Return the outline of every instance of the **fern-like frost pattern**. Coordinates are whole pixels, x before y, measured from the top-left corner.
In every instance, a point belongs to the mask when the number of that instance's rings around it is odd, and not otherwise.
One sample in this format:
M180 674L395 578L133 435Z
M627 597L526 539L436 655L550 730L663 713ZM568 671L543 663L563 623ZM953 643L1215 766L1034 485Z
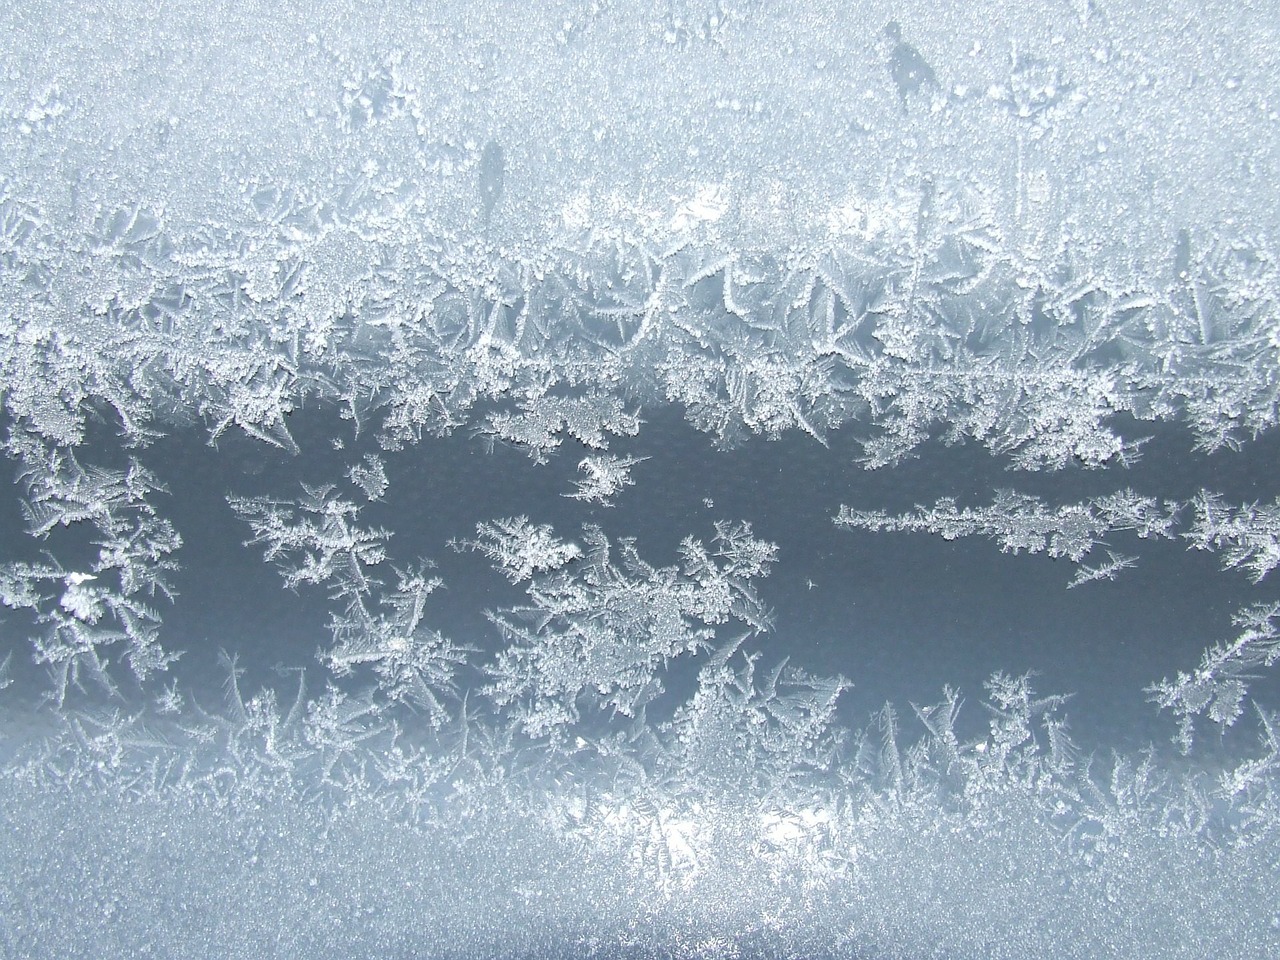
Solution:
M1280 606L1265 597L1280 561L1280 499L1207 488L1171 499L1137 488L1060 503L1008 488L967 503L939 492L906 513L842 504L833 522L858 536L919 531L1067 561L1070 587L1099 594L1149 555L1178 542L1248 576L1233 633L1145 692L1175 723L1174 744L1103 757L1071 736L1067 696L1037 693L1030 676L994 672L971 709L956 688L910 710L861 702L857 658L844 676L819 676L782 648L765 585L785 550L743 522L704 522L691 512L669 557L620 528L663 460L652 412L672 407L718 451L776 439L873 471L965 444L1041 481L1131 468L1172 429L1186 431L1196 464L1262 451L1280 420L1280 258L1275 231L1275 33L1265 5L1173 2L1166 15L1136 17L1110 3L993 4L975 37L958 37L953 10L872 23L808 2L784 13L757 2L470 4L356 17L326 1L309 13L228 5L210 31L200 4L119 2L88 17L31 3L0 16L0 422L25 539L0 555L0 817L0 939L12 956L255 954L492 956L1279 955L1280 719L1266 708L1263 678L1280 658ZM328 616L316 665L253 666L232 648L219 657L221 688L191 683L164 616L180 598L183 511L164 508L201 470L171 458L173 434L198 436L224 461L255 451L216 496L283 587ZM429 485L431 455L468 435L496 461L514 447L528 469L562 472L551 501L452 517L439 568L402 532L381 525L404 483ZM436 614L468 563L506 594L464 631ZM314 469L315 422L329 414L343 429L319 444L336 462L287 489L269 486L284 464ZM852 644L866 643L851 581L845 620ZM586 64L591 88L564 82Z

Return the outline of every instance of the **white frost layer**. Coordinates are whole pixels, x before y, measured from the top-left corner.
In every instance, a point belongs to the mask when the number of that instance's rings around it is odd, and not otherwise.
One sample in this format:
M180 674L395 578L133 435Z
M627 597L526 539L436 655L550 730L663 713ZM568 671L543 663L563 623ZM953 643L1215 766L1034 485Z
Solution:
M1030 251L1051 254L1065 236L1104 260L1131 257L1138 270L1163 270L1179 227L1203 234L1269 231L1278 226L1274 183L1280 152L1280 110L1271 94L1280 84L1280 33L1269 4L1178 1L1139 11L1075 0L1046 7L1014 2L987 4L979 17L964 4L804 2L781 7L752 0L697 0L669 5L576 2L411 4L372 13L363 2L210 4L201 0L124 3L22 3L0 14L0 51L8 73L0 93L1 168L10 193L30 199L63 229L85 228L101 210L138 203L159 210L178 231L240 213L253 190L270 185L334 204L359 171L377 171L369 188L405 198L405 215L449 234L478 229L474 179L484 143L495 140L506 150L505 188L493 234L523 259L555 243L564 213L590 196L595 224L623 203L627 216L671 226L710 219L748 246L782 251L826 231L853 200L915 189L924 178L952 177L989 192L1003 228ZM889 70L894 46L882 30L892 20L932 70L935 80L902 99Z
M775 843L773 826L759 838L755 811L705 810L698 831L679 823L700 845L700 871L691 874L677 852L661 867L653 829L600 815L589 845L554 819L494 806L481 815L432 828L414 828L360 803L323 818L280 802L222 810L169 801L39 792L7 785L1 805L0 864L8 881L0 939L14 957L230 956L328 957L877 957L970 956L1017 958L1269 956L1279 948L1273 844L1214 851L1134 825L1108 837L1106 859L1089 869L1069 853L1060 836L1005 796L997 819L978 828L947 820L930 804L815 825L839 834L839 856L819 857L800 840ZM788 822L805 823L800 810Z

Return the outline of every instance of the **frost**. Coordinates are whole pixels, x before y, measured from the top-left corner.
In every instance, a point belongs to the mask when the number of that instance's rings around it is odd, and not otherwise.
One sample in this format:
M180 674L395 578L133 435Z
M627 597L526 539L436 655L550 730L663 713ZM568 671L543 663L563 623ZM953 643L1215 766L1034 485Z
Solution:
M1221 728L1232 726L1242 713L1249 681L1257 678L1256 669L1271 667L1280 657L1280 604L1258 605L1242 609L1232 620L1242 630L1231 643L1218 643L1206 650L1197 669L1193 673L1179 672L1174 680L1163 680L1147 689L1150 699L1162 709L1171 709L1179 719L1179 731L1175 741L1185 753L1191 750L1194 734L1194 718L1203 714Z
M95 576L73 572L65 578L67 586L59 601L59 606L76 618L91 624L96 623L103 614L103 597L99 590L85 584L89 581L97 580Z
M165 492L164 486L134 459L125 471L81 466L71 450L46 447L31 436L12 435L8 447L23 462L17 477L28 493L23 508L29 535L43 539L56 527L87 521L105 531L113 529L125 511L136 511L154 517L154 511L145 499L153 492Z
M449 716L441 697L455 692L455 675L474 649L457 645L423 624L427 598L443 585L441 579L427 574L428 565L424 563L413 569L397 572L396 591L381 596L378 610L371 610L362 602L354 602L344 613L334 616L331 626L335 641L335 647L321 657L338 677L348 674L358 665L371 664L380 690L393 702L405 702L423 711L431 725L442 723Z
M1110 532L1132 531L1142 538L1172 538L1179 511L1179 504L1140 496L1130 490L1052 509L1036 497L1002 489L989 507L960 508L953 498L940 499L932 508L918 507L915 513L895 516L878 511L859 511L843 505L834 520L839 527L877 531L921 531L933 533L949 540L978 534L998 541L1003 553L1046 553L1053 558L1066 558L1078 565ZM1083 566L1070 586L1075 586L1092 580L1111 579L1134 561L1110 552L1110 561L1096 567Z
M448 716L442 698L453 694L455 674L473 648L456 645L423 622L427 600L444 582L429 573L432 565L426 560L403 570L395 568L396 584L391 592L371 571L385 562L390 531L358 527L360 506L335 495L333 485L312 487L303 484L305 495L296 502L230 497L231 508L251 526L255 536L245 545L265 543L264 559L281 567L286 586L294 590L305 584L327 586L330 598L343 604L330 618L333 647L320 657L341 678L359 666L371 664L379 690L392 702L403 702L423 711L430 725L438 725Z
M1108 560L1095 566L1080 564L1080 570L1068 585L1069 590L1085 583L1106 580L1115 580L1120 571L1133 567L1137 561L1136 557L1118 554L1113 551L1108 550Z
M987 93L990 98L1004 105L1013 117L1033 123L1040 130L1050 129L1053 109L1075 98L1075 85L1064 79L1060 67L1036 57L1021 55L1014 58L1008 79L1003 83L991 87Z
M513 584L532 580L536 574L555 570L582 556L582 549L573 543L566 543L556 538L550 525L536 525L531 523L526 516L477 524L477 539L457 546L477 550L499 566Z
M62 705L71 688L80 688L86 676L107 692L116 690L103 650L123 642L132 673L139 681L164 670L181 654L164 651L159 644L160 613L145 602L159 594L173 600L169 576L179 568L171 556L182 544L170 521L158 516L148 497L166 489L133 458L125 471L82 466L72 451L47 447L29 434L11 433L8 446L20 459L19 479L27 494L22 505L29 535L47 541L56 530L86 524L96 532L97 554L90 571L65 569L50 553L48 564L6 563L0 570L0 601L11 608L32 610L43 634L33 640L36 662L47 666L54 681L53 700Z
M354 698L330 685L321 698L309 703L303 729L305 741L319 753L324 781L331 782L340 768L353 762L359 744L381 733L385 728L376 722L377 707L370 702Z
M363 457L363 463L352 466L347 472L348 479L362 490L370 501L377 501L382 499L389 485L385 470L384 460L376 455L368 454Z
M637 458L612 450L667 404L721 448L798 435L876 470L962 443L1013 469L1073 472L1131 465L1149 434L1193 433L1197 451L1229 456L1280 425L1280 261L1274 221L1274 36L1266 4L1177 4L1164 19L1074 0L1066 16L1000 3L962 41L955 11L870 21L743 0L681 0L669 4L432 5L431 16L353 16L331 9L263 24L228 4L217 23L243 44L201 43L200 5L119 2L86 18L21 8L0 29L0 420L27 537L0 557L0 686L25 685L31 660L51 674L40 710L15 709L0 763L7 822L6 946L15 954L192 953L158 917L199 906L209 954L248 955L273 942L402 955L1045 955L1277 953L1275 845L1280 812L1277 717L1260 707L1253 752L1165 761L1160 752L1092 758L1068 738L1062 697L1036 695L1028 678L996 673L972 718L949 687L940 702L846 726L843 678L816 677L778 648L760 588L779 553L743 523L685 539L665 567L644 560L635 541L591 526L567 539L505 505L455 547L487 559L510 582L489 618L496 635L456 642L430 624L444 585L429 561L391 553L407 536L372 525L392 492L381 454L454 434L520 447L541 465L568 443L580 473L555 510L581 514L631 495ZM324 680L257 686L231 652L224 695L159 674L173 661L160 613L175 596L179 531L163 514L166 434L198 434L220 454L252 439L311 469L315 424L336 413L349 428L316 446L357 450L316 484L228 500L269 565L329 619ZM993 538L1006 553L1042 553L1074 563L1069 587L1112 579L1135 563L1123 541L1180 536L1261 584L1280 562L1280 500L1232 506L1206 489L1188 507L1130 491L1060 505L1008 490L967 506L948 498L901 515L841 506L839 526ZM1184 750L1200 724L1238 726L1254 678L1277 659L1277 610L1264 602L1241 611L1237 638L1148 692L1177 718ZM172 892L133 878L176 850L202 853ZM283 906L254 911L267 886ZM720 485L689 502L730 500Z
M1203 491L1192 502L1195 514L1190 531L1184 534L1196 549L1222 552L1221 563L1227 569L1242 567L1248 571L1253 582L1258 583L1280 563L1280 498L1270 504L1249 504L1234 510L1224 505L1220 496Z
M561 735L563 727L578 720L586 706L632 717L662 691L658 670L672 659L704 650L717 635L716 626L737 619L757 634L771 629L771 619L754 592L753 581L767 574L777 548L752 537L749 525L718 524L711 548L690 537L681 543L681 564L658 568L641 559L632 540L621 540L615 562L610 543L599 527L584 528L585 549L554 540L549 527L531 528L524 519L482 529L482 538L472 546L496 558L514 582L526 582L530 604L489 614L507 642L490 670L493 680L485 689L499 706L510 706L523 728L532 736ZM531 552L508 542L518 534L536 545ZM498 550L489 545L499 536L506 542Z
M740 666L731 666L740 641L723 646L700 672L697 691L677 712L670 725L681 767L722 788L746 788L763 792L795 790L809 776L832 769L843 735L834 725L836 700L851 686L843 677L829 678L816 677L783 661L768 672L761 683L756 678L757 655L747 655Z
M1125 462L1137 448L1110 425L1118 414L1187 421L1207 448L1235 445L1274 422L1275 259L1261 242L1207 243L1188 231L1181 282L1170 287L1095 269L1085 249L1029 257L1001 234L1000 209L988 190L959 178L928 177L872 196L853 192L833 209L831 239L785 255L698 232L678 237L642 218L630 228L571 227L554 255L475 268L465 251L406 215L418 199L377 165L366 165L324 198L261 180L245 187L246 219L221 229L189 224L140 203L105 209L85 235L82 272L98 280L59 294L72 299L61 315L35 309L0 332L5 408L13 418L63 446L80 441L88 414L110 409L129 442L146 443L169 418L201 421L215 440L232 428L296 453L288 419L314 396L342 404L359 428L372 420L388 449L469 423L495 441L518 443L543 460L569 435L600 451L608 434L634 435L641 422L630 398L671 400L722 443L799 429L820 441L841 425L859 423L868 467L896 464L934 435L953 443L971 437L1029 470ZM38 209L12 196L7 202L13 274L51 276L62 255ZM732 192L717 196L715 228L745 214ZM1041 203L1053 188L1026 173L1018 194ZM516 406L470 419L484 400ZM1028 95L1060 86L1048 75L1031 83ZM440 249L441 257L421 265L417 249Z
M623 488L635 484L630 475L630 467L649 459L645 457L618 457L611 455L597 456L589 456L580 461L578 470L586 476L574 482L577 488L574 493L564 495L571 498L609 506L613 497Z
M1261 729L1261 742L1267 753L1262 757L1245 760L1233 769L1222 773L1219 779L1219 793L1231 801L1244 796L1251 801L1248 813L1251 828L1267 829L1280 811L1274 774L1280 770L1280 717L1257 708Z
M1069 761L1062 717L1057 712L1069 698L1061 695L1035 697L1028 674L1016 677L997 672L984 684L988 693L989 736L974 747L981 760L978 765L987 777L1032 779L1041 766L1056 767L1059 773Z
M386 543L392 532L382 529L362 529L355 525L361 511L358 505L333 495L333 485L304 486L305 496L295 502L257 498L229 497L228 502L239 517L250 524L254 535L245 545L265 543L264 559L281 566L286 586L295 590L299 585L330 583L335 597L357 597L366 595L382 584L369 572L387 558Z
M626 436L635 436L642 422L637 414L629 413L618 398L600 394L586 397L547 397L526 405L521 413L504 412L490 415L482 432L489 437L526 447L537 462L544 463L562 441L560 434L566 433L592 449L602 450L608 448L607 433Z

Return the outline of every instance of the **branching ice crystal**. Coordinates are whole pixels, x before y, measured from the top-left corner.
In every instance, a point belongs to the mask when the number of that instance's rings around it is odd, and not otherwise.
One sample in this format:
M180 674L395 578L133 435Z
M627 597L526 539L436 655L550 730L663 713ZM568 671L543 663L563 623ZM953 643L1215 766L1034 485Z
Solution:
M764 792L794 790L815 773L828 771L835 760L843 734L833 726L837 698L852 685L842 677L818 678L781 660L760 682L755 675L759 654L745 655L740 666L731 665L742 638L721 647L700 672L697 692L677 712L670 725L674 755L669 759L681 769L695 771L700 778L721 788L748 788Z
M953 498L943 498L930 508L918 507L915 513L895 516L879 511L861 511L842 505L834 521L838 527L876 531L926 531L950 540L977 534L997 540L1003 553L1047 552L1050 557L1067 558L1078 565L1107 535L1115 531L1132 531L1142 538L1172 538L1179 511L1179 504L1141 496L1129 490L1054 509L1035 497L1001 489L989 507L960 508ZM1112 579L1118 571L1132 565L1132 559L1110 553L1110 561L1098 567L1084 567L1070 585L1075 586L1091 580Z
M354 598L370 594L382 582L372 577L370 569L386 560L386 542L392 534L385 529L362 529L354 525L361 511L358 505L333 495L333 485L311 487L303 484L305 495L296 502L255 498L229 497L228 502L239 517L249 523L254 535L248 544L266 544L263 558L282 567L286 586L294 590L301 584L332 583L333 596Z
M526 582L530 604L490 614L507 643L490 669L493 679L485 690L500 706L510 706L530 736L560 735L563 727L578 720L584 706L632 716L661 691L659 669L673 658L703 650L716 635L715 626L736 618L756 633L771 629L771 617L755 595L753 581L767 574L777 548L752 537L750 525L717 524L711 549L691 537L682 542L679 566L655 567L641 559L632 540L621 540L616 562L609 541L598 527L584 527L584 549L555 539L549 527L535 527L522 518L478 527L481 537L472 546L498 560L514 582Z
M629 413L619 399L605 394L582 397L546 397L530 404L519 414L506 412L490 415L482 432L496 440L502 440L526 447L537 462L545 463L550 452L560 445L565 432L590 448L601 450L608 448L607 433L634 437L642 422L637 414Z
M371 663L379 688L393 702L405 702L423 711L430 726L445 723L449 714L441 698L455 691L455 676L474 648L458 646L423 623L427 598L443 584L440 578L428 575L429 564L421 563L415 568L397 572L396 591L381 596L378 608L370 609L361 597L352 601L345 612L333 616L331 627L336 646L322 657L337 677L348 674L358 665Z
M1221 562L1224 568L1245 567L1254 583L1260 583L1266 575L1280 564L1280 498L1270 504L1248 504L1234 510L1224 505L1220 496L1203 491L1192 501L1195 514L1191 529L1184 535L1196 549L1222 552Z
M363 490L368 499L373 501L381 500L385 494L389 484L383 460L376 455L368 454L363 457L363 462L352 466L347 472L348 479Z
M578 545L561 541L554 535L551 525L534 525L527 517L521 516L477 524L477 539L456 546L476 550L497 564L512 583L530 581L538 574L558 569L583 555Z
M579 462L579 472L585 476L575 481L576 491L565 496L610 507L613 498L622 488L635 484L630 475L630 468L650 458L646 457L619 457L611 455L587 456Z
M1280 812L1278 719L1259 708L1260 746L1207 772L1161 768L1154 754L1090 761L1068 739L1058 697L1036 696L1027 678L994 674L977 731L965 731L958 692L901 718L888 706L847 736L834 715L845 680L817 677L750 645L772 622L756 590L778 553L743 524L685 540L667 567L642 560L635 543L587 526L575 543L522 516L481 523L468 543L528 598L489 614L506 646L484 658L428 625L442 583L427 561L391 562L390 533L362 521L390 489L381 455L343 464L354 500L330 486L229 502L290 588L329 593L331 684L250 690L233 654L222 704L158 674L175 656L160 648L160 601L173 599L179 532L158 510L164 489L144 449L175 430L231 446L235 434L299 455L311 411L335 412L386 452L463 429L547 461L568 440L586 447L572 499L608 505L640 461L609 449L667 403L721 446L800 433L819 445L855 440L863 467L888 468L942 444L978 444L1015 469L1054 471L1131 464L1152 421L1186 426L1200 451L1236 451L1280 423L1280 266L1274 230L1274 118L1263 100L1278 85L1265 4L1184 4L1164 19L1073 0L1074 13L1047 19L1024 3L996 4L973 40L958 41L947 19L857 23L832 4L787 16L754 2L560 3L540 17L508 4L434 5L431 16L279 18L264 33L230 4L219 15L240 45L192 43L196 3L169 4L162 18L122 0L117 12L50 23L37 4L17 5L0 30L0 414L28 533L47 553L0 557L4 638L21 637L53 678L44 738L4 757L3 815L15 823L3 938L15 955L85 953L85 943L181 955L164 924L144 923L156 884L135 901L117 879L173 849L212 851L210 823L254 848L211 878L201 920L241 946L311 942L356 955L348 930L375 929L384 953L433 954L430 930L466 931L446 946L457 953L730 954L974 954L1022 955L1189 952L1276 954L1274 845ZM1261 583L1280 563L1280 501L1234 506L1204 490L1179 532L1176 503L1127 492L1060 506L1006 490L985 506L945 499L903 515L841 507L840 526L994 538L1005 552L1047 553L1078 565L1070 586L1114 578L1135 559L1110 547L1112 533L1184 538ZM1240 718L1251 679L1278 658L1276 604L1244 608L1237 637L1149 693L1177 716L1185 750L1202 715L1223 729ZM290 876L334 860L329 829L388 838L363 850L375 868L330 900L273 888L305 929L262 931L251 911L216 913L276 866L258 851L279 839ZM394 912L397 897L461 888L476 877L484 896L444 898L458 918ZM703 654L695 686L675 703L663 693L671 662ZM974 903L1016 912L1014 933L977 920ZM591 66L591 90L564 83L566 64ZM524 944L503 941L524 916L539 924ZM39 833L86 850L28 842L22 817ZM76 689L116 699L82 708ZM1143 942L1147 915L1168 942ZM920 902L946 920L920 924Z
M0 602L13 608L30 610L43 632L33 640L36 661L47 666L54 681L53 700L62 705L71 687L81 688L81 676L92 678L105 692L116 690L103 650L119 643L126 646L125 658L138 681L162 671L180 655L164 651L159 644L160 614L145 601L159 593L173 599L169 577L178 567L171 555L181 546L181 539L169 520L158 516L148 497L166 488L134 459L124 471L82 466L72 451L49 447L27 432L11 431L7 446L20 461L19 478L28 494L22 505L30 536L48 540L55 530L87 523L97 532L97 556L90 571L65 569L51 554L48 564L6 563L0 570Z
M1242 630L1232 642L1215 644L1205 651L1199 666L1193 673L1179 672L1174 680L1164 680L1148 688L1149 697L1163 709L1171 709L1179 720L1179 731L1175 741L1185 753L1192 748L1194 729L1194 718L1203 714L1220 727L1228 727L1234 724L1242 712L1249 681L1256 678L1258 667L1269 668L1280 659L1280 604L1259 604L1240 610L1232 620Z
M345 676L361 665L371 665L380 691L392 702L403 702L423 711L430 726L442 724L449 715L441 698L454 692L454 677L473 648L456 645L424 623L426 601L444 582L429 572L433 565L424 560L405 570L394 569L397 579L394 591L383 591L384 582L370 573L387 559L388 531L357 526L361 507L335 495L333 486L304 486L305 495L296 502L232 497L228 500L237 514L249 523L255 535L248 544L266 543L264 558L282 567L285 583L292 590L303 584L327 585L330 597L343 605L330 616L333 647L321 656L337 677Z
M1072 589L1085 583L1106 580L1115 580L1120 571L1133 567L1137 561L1136 557L1118 554L1114 551L1108 550L1108 560L1100 564L1092 566L1081 563L1079 571L1068 585L1068 589Z

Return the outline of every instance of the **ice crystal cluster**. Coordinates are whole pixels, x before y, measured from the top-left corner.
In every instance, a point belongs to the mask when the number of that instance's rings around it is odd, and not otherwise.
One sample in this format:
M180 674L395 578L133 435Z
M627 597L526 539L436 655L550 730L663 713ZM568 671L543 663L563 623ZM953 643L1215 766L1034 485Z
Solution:
M1280 500L1274 431L1280 416L1280 26L1269 3L1093 0L949 6L905 0L552 0L546 3L27 2L0 11L0 440L14 484L0 518L0 943L3 956L556 957L1277 956L1280 947L1280 707L1270 669L1280 657ZM866 700L895 643L861 611L897 605L903 619L943 590L920 567L870 596L878 565L929 534L983 565L981 606L1056 563L1054 588L1141 626L1191 587L1161 572L1186 563L1216 625L1188 651L1133 629L1134 713L1149 718L1129 737L1098 739L1107 711L1059 692L1051 664L994 664L985 682ZM1029 627L1080 642L1057 656L1105 675L1088 642L1098 620L1053 623L1029 608ZM844 646L818 651L805 615L835 609ZM799 516L819 518L821 544L802 538Z

